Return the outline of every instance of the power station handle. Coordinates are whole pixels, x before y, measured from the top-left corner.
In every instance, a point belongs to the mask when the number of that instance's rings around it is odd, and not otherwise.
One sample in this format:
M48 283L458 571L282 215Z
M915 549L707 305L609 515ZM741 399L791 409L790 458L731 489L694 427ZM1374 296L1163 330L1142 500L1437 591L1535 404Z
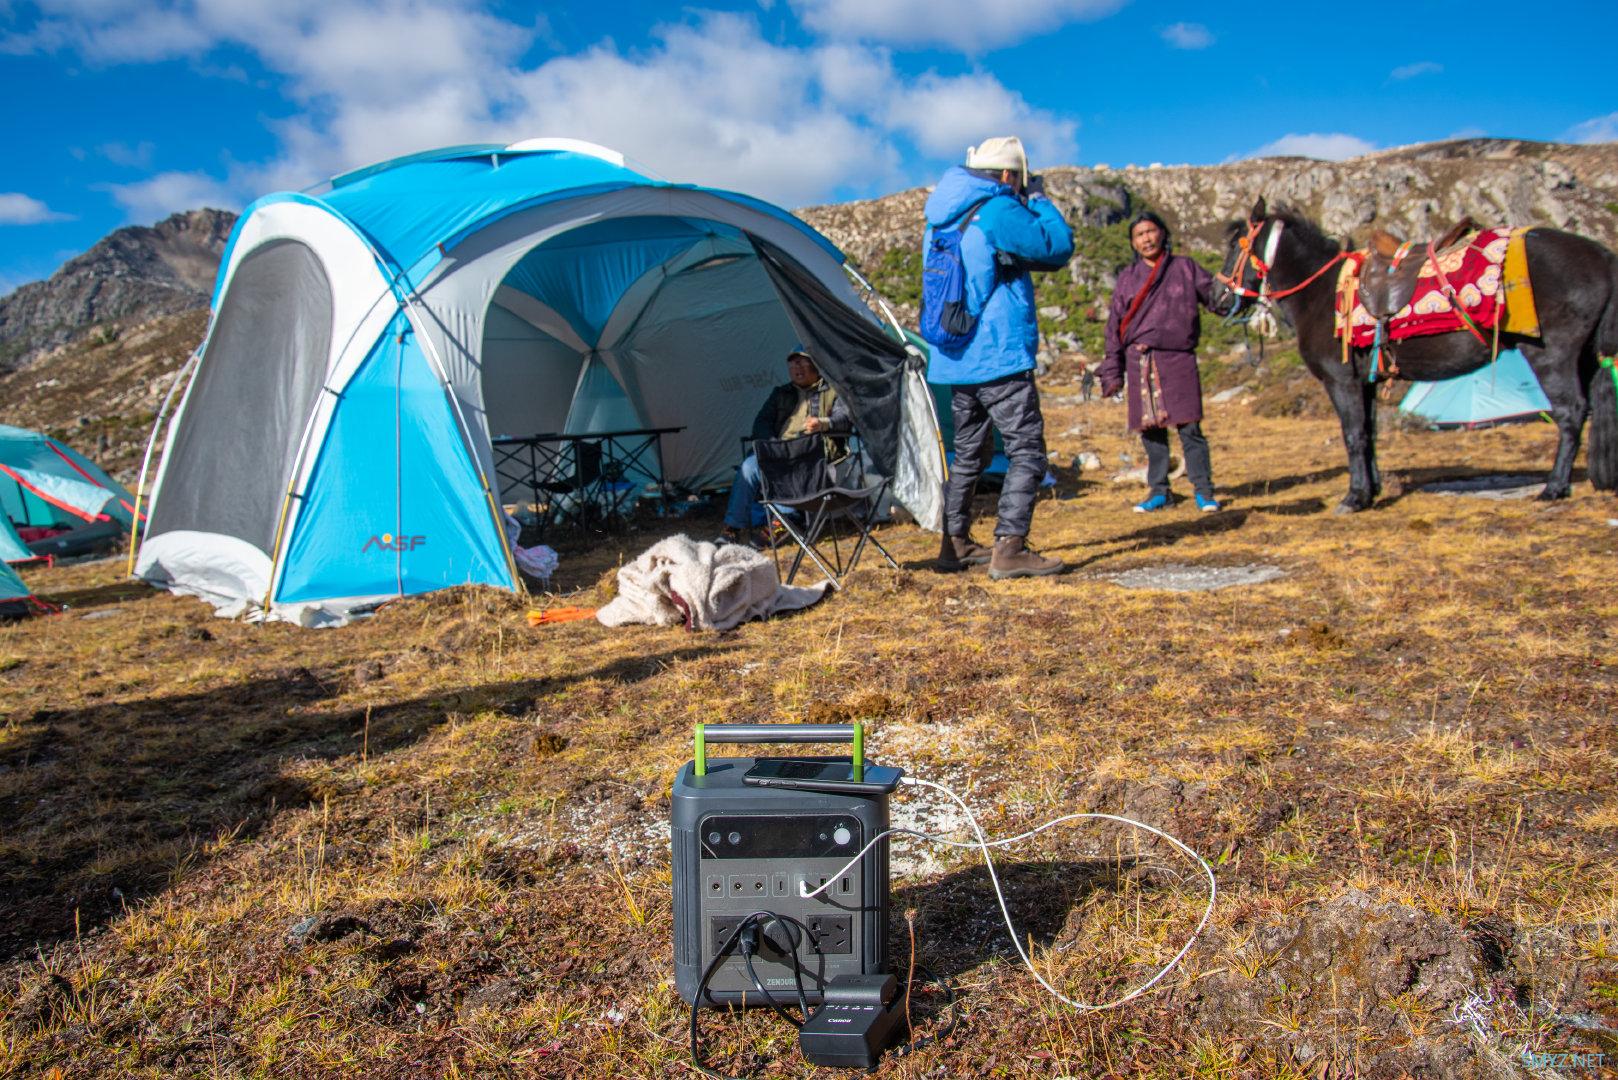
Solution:
M707 742L724 743L810 743L851 742L853 746L852 758L855 780L861 779L863 770L863 726L860 721L848 724L695 724L694 751L694 775L706 775L706 746Z

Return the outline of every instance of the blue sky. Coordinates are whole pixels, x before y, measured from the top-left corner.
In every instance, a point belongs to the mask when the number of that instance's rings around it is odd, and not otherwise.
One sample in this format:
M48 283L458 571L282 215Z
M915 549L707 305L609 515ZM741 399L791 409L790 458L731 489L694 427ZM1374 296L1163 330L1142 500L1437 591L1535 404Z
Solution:
M882 193L926 182L983 136L1016 131L1031 147L1035 164L1210 163L1272 151L1338 158L1381 147L1467 134L1578 141L1618 140L1618 91L1599 53L1618 41L1618 4L1388 3L1265 5L1257 15L1226 5L1080 0L773 0L683 6L635 2L535 5L457 0L0 0L0 91L7 153L0 168L0 293L48 273L115 227L206 204L236 209L264 192L305 187L343 170L431 146L564 135L608 144L671 178L736 188L792 206ZM1368 26L1347 25L1349 11L1366 13Z

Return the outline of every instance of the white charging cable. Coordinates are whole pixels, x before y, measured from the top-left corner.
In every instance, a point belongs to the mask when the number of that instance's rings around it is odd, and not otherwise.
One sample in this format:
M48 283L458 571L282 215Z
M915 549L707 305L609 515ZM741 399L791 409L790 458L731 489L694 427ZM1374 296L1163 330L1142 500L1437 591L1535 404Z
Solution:
M800 885L800 896L807 899L819 895L851 869L879 842L891 836L913 837L948 846L978 848L981 852L1003 917L1014 946L1028 970L1046 991L1065 1004L1077 1010L1089 1012L1116 1008L1146 993L1173 971L1193 946L1211 918L1217 896L1217 884L1212 868L1199 854L1175 837L1152 826L1120 816L1101 813L1077 813L1061 816L1015 836L993 841L988 840L969 806L952 790L941 784L905 775L901 780L904 785L930 788L942 792L955 802L965 814L976 837L976 841L964 841L905 828L890 828L878 834L842 867L817 888L809 890L806 882ZM1000 881L989 849L1015 844L1061 824L1078 820L1108 820L1136 828L1164 839L1195 862L1207 877L1209 888L1208 900L1203 914L1189 938L1175 956L1150 979L1120 998L1100 1004L1078 1002L1061 993L1042 976L1025 950L1008 909Z

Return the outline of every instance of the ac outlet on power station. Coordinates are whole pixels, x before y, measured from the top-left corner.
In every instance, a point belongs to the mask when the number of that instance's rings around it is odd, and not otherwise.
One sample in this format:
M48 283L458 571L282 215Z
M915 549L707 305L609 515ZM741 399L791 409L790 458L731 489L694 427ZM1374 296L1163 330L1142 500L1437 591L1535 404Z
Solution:
M847 955L853 952L852 929L852 916L832 916L810 915L806 921L806 926L819 952L828 955Z
M851 916L830 916L812 915L803 920L813 944L804 941L799 950L799 956L807 956L817 951L828 956L849 955L853 950L853 920ZM792 928L765 920L759 928L758 952L761 957L785 957L792 952L791 940ZM711 949L717 953L746 916L715 916L709 920Z
M759 928L758 954L762 957L774 959L787 957L792 951L790 935L796 931L791 928L763 920ZM746 916L715 916L710 919L710 935L713 951L717 953ZM812 949L806 942L799 950L800 955L811 953Z

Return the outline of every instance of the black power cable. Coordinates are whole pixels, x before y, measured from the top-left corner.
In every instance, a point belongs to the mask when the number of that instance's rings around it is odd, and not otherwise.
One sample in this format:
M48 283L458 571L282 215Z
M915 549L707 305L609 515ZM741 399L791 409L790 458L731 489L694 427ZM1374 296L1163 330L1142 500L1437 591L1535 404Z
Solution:
M808 939L818 953L818 946L804 924L792 917L779 915L773 912L766 912L769 921L787 931L787 938L791 946L790 958L792 963L796 995L803 1020L794 1020L777 1001L758 976L753 963L756 947L750 949L748 936L744 935L741 941L741 949L747 971L755 987L774 1011L783 1019L796 1028L800 1028L810 1014L802 978L802 968L797 957L798 950L803 940Z
M699 1005L704 999L714 1006L720 1005L708 994L712 979L726 959L733 954L742 956L751 980L769 1007L796 1029L804 1022L793 1018L764 985L753 964L761 927L778 926L784 931L792 949L790 955L799 1007L805 1020L810 1016L802 978L803 968L797 953L806 939L816 954L820 954L819 946L803 923L792 917L765 910L751 913L739 922L722 944L701 977L691 1008L689 1020L689 1042L692 1065L701 1074L714 1080L747 1080L717 1072L708 1066L701 1053L697 1017ZM936 985L944 992L948 1017L943 1027L893 1050L894 1057L907 1056L947 1037L959 1023L959 999L952 985L923 965L914 962L905 990L907 997L919 981Z
M732 952L739 952L744 957L749 975L768 1003L774 1010L795 1027L802 1024L792 1019L763 985L752 965L753 945L743 952L739 948L746 931L751 931L755 942L760 921L767 920L784 928L793 926L799 934L796 938L789 935L793 950L791 956L797 995L804 1016L808 1017L809 1011L802 981L802 966L796 953L804 940L808 940L817 955L821 953L818 944L803 924L794 918L767 911L759 911L750 914L740 921L719 948L702 975L691 1007L689 1021L689 1045L693 1067L703 1075L718 1080L746 1080L716 1072L705 1063L700 1051L697 1016L700 1004L704 999L717 1007L718 1003L709 995L709 986L718 969Z

